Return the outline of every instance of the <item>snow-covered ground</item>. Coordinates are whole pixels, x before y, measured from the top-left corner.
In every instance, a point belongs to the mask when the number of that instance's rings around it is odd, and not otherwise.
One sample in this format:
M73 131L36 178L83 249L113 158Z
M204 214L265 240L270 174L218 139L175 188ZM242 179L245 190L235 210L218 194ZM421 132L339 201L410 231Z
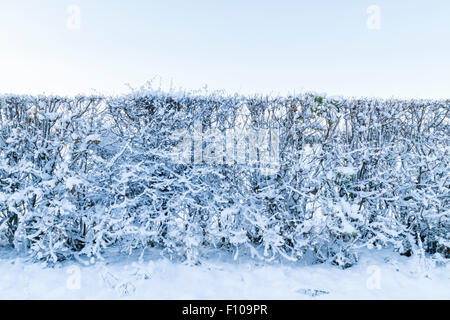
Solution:
M30 262L10 250L0 249L0 299L450 299L450 265L437 265L429 260L403 257L388 251L366 251L362 253L360 261L356 266L345 270L327 264L307 266L299 263L259 263L241 258L237 261L217 254L197 266L190 266L180 263L175 263L160 257L156 251L148 252L141 261L135 256L115 258L109 257L104 261L92 261L88 263L72 262L63 263L53 268L47 267L43 264Z

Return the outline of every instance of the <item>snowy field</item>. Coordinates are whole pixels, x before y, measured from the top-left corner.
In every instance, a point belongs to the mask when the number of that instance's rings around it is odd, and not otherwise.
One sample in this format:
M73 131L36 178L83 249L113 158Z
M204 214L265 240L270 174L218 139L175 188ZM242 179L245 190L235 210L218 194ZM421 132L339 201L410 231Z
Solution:
M141 259L135 256L109 257L104 261L77 262L63 263L53 268L48 268L43 264L30 262L10 250L0 249L0 299L7 299L450 299L450 265L437 265L429 260L403 257L388 251L367 251L362 253L360 262L353 267L345 270L327 264L308 266L297 264L258 263L242 258L235 262L229 257L213 255L199 266L189 266L182 263L175 263L163 258L155 251L148 253Z

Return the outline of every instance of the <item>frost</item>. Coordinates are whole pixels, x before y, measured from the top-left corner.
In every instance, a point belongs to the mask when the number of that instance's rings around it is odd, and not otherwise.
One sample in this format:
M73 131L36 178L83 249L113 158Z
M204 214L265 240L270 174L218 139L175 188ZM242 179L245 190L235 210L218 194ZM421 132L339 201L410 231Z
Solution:
M341 173L345 175L352 175L356 173L357 172L357 168L351 167L338 167L336 168L337 172Z
M198 266L209 250L216 249L259 260L298 260L306 256L313 262L331 262L345 269L357 262L361 247L376 248L390 247L406 255L431 255L448 260L450 251L450 190L449 101L409 101L366 99L349 99L309 93L290 97L259 97L227 96L217 93L167 93L144 89L114 97L86 96L73 97L10 95L0 96L0 242L16 248L23 248L35 259L55 263L72 258L88 263L94 257L97 262L110 250L119 250L131 254L155 247L165 256ZM225 155L224 159L212 152L207 132L228 138L214 149ZM259 131L278 138L263 145L244 133ZM117 279L114 288L124 295L134 292L128 282ZM186 142L182 149L172 137L181 131ZM174 150L183 151L183 161L173 161ZM268 151L279 153L269 161L263 156ZM205 160L207 153L215 156Z

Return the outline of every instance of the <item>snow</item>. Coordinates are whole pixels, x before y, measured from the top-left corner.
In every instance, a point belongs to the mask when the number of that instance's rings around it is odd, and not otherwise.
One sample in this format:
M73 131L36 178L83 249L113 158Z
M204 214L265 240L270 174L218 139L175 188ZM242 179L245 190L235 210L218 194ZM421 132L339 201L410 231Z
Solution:
M0 244L23 250L22 255L0 248L0 293L6 297L47 298L333 298L385 298L448 297L448 267L437 266L439 254L444 259L450 259L450 223L449 196L450 166L448 128L449 101L404 101L369 99L347 99L337 102L324 96L306 93L295 97L247 97L222 95L218 93L199 95L174 95L144 89L115 97L85 96L73 97L0 95ZM229 136L216 152L233 151L226 163L202 161L200 156L211 153L208 134ZM176 142L172 133L182 130L189 143L183 147L189 166L171 160ZM278 132L261 146L247 135L257 129ZM394 248L401 253L415 256L409 259L389 252L365 252L358 263L361 248ZM170 253L171 263L149 248L154 246ZM25 259L39 259L56 265L51 269ZM343 270L328 264L312 264L326 261L353 268ZM276 158L272 167L264 159L267 152ZM119 249L131 256L111 253ZM434 260L418 258L435 254ZM142 263L137 256L145 248ZM189 267L175 259L196 265Z
M80 179L76 177L69 177L65 178L65 185L67 189L71 190L74 187L83 184L83 181Z
M356 174L356 173L358 170L357 168L351 167L338 167L336 168L337 172L338 172L345 175L349 175Z
M101 139L100 135L98 134L90 134L92 135L88 135L86 138L87 141L100 141Z
M360 262L351 268L344 270L329 264L309 265L286 262L282 264L257 262L240 257L234 262L231 256L226 256L216 253L211 255L199 265L189 266L179 262L172 262L162 257L157 250L148 250L141 260L136 256L123 256L117 254L107 257L105 261L85 260L60 263L51 268L42 263L32 263L11 250L0 249L0 299L450 299L450 265L436 265L429 259L421 261L418 257L407 258L387 250L375 251L363 250Z

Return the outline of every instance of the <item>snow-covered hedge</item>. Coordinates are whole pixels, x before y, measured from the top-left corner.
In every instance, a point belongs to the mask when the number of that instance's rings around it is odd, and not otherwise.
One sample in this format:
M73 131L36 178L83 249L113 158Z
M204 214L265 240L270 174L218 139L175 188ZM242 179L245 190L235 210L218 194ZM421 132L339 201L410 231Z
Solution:
M140 90L118 97L83 96L73 97L0 95L0 241L30 253L33 257L54 262L82 255L99 257L108 247L117 247L127 252L148 247L160 247L164 254L196 263L210 247L263 259L328 261L347 267L357 262L358 248L391 246L403 254L435 254L450 258L450 124L449 119L450 101L347 99L308 94L291 97L247 97L218 94L197 95ZM269 153L269 161L261 161Z

